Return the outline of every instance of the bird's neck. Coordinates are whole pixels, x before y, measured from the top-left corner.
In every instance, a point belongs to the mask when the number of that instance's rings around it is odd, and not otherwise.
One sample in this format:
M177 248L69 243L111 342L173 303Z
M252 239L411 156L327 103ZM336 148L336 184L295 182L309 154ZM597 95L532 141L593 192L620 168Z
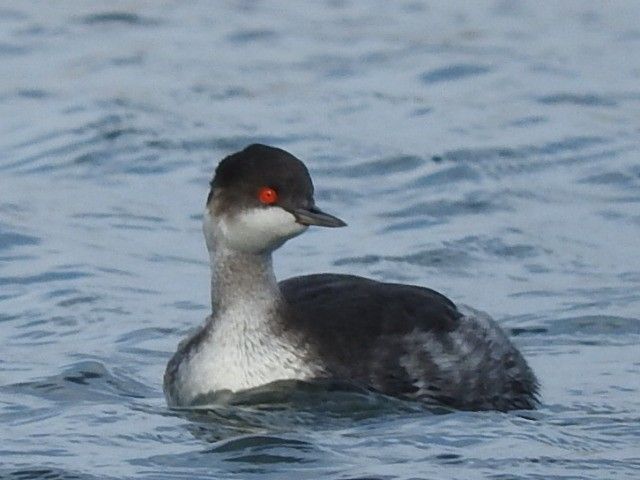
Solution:
M244 308L247 304L260 305L267 309L275 308L281 300L280 293L273 269L271 252L255 253L241 252L218 244L215 249L210 250L211 270L211 297L214 316L219 315L226 310L237 308Z

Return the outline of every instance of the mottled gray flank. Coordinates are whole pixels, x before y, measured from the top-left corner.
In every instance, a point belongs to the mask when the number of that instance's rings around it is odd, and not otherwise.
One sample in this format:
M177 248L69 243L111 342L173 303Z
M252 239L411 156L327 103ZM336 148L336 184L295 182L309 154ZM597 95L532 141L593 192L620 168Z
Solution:
M440 402L454 407L479 410L488 409L506 410L534 408L537 402L538 381L520 352L513 345L505 333L494 320L485 314L466 307L461 307L462 316L457 327L444 338L415 330L403 338L406 351L400 362L410 377L416 379L417 390L413 396L427 402Z
M213 319L210 315L201 326L198 327L185 338L179 342L177 349L167 364L163 378L163 389L168 404L173 406L182 405L188 405L198 393L194 393L193 396L188 397L181 392L180 370L183 365L191 360L197 353L200 345L205 342L212 326Z

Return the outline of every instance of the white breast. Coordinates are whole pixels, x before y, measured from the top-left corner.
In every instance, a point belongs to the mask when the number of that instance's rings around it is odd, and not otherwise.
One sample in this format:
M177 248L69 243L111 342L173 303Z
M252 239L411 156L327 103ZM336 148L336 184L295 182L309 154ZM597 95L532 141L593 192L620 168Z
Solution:
M179 366L177 378L180 395L184 403L190 403L198 396L215 391L226 390L237 391L251 388L278 380L287 379L303 380L313 378L321 373L321 367L309 364L301 345L294 345L293 340L275 334L265 320L251 321L258 315L264 315L265 311L264 305L248 302L226 310L220 317L212 321L198 346L189 357L184 359Z

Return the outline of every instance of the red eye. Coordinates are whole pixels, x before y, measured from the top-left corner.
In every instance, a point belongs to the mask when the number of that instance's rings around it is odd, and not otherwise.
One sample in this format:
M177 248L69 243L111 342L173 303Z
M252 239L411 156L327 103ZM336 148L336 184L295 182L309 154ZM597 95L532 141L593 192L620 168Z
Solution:
M273 188L269 187L261 187L258 193L258 199L264 204L270 205L276 203L278 199L278 194Z

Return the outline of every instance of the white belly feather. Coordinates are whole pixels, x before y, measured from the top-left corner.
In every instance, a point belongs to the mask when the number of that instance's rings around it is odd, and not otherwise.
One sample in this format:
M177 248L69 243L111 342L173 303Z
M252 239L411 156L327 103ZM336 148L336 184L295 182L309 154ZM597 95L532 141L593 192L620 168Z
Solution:
M209 322L199 344L187 358L183 358L177 373L177 381L182 403L191 403L196 397L215 391L227 390L234 391L244 390L282 379L294 379L303 380L312 378L321 372L321 368L309 364L301 345L295 345L285 337L273 333L264 318L257 321L247 321L265 313L265 309L256 305L244 304L225 311L222 317Z

